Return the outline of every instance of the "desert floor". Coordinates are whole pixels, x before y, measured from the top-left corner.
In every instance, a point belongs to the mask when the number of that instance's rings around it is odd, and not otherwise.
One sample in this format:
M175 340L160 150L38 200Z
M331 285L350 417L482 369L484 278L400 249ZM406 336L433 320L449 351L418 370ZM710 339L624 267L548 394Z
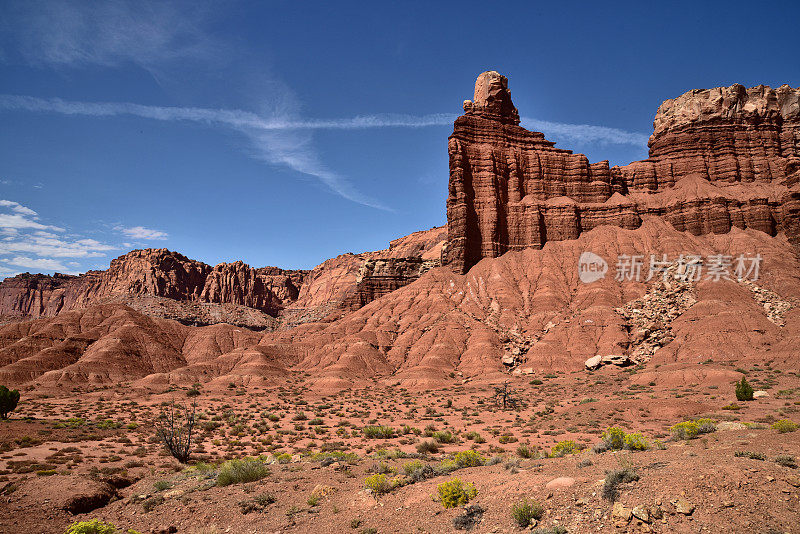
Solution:
M755 389L767 393L749 402L736 402L733 385L667 384L637 380L638 369L605 368L595 372L558 373L541 376L509 376L508 385L518 403L515 408L497 406L493 383L469 381L436 391L409 391L381 386L326 395L316 394L304 386L305 375L298 374L278 387L250 388L235 384L222 391L205 391L201 385L158 391L132 391L126 385L89 391L23 391L19 407L0 427L0 532L63 533L70 523L100 518L124 531L200 533L327 532L381 533L400 532L453 532L457 526L476 532L522 532L512 515L512 506L525 498L537 501L544 510L535 527L554 533L558 524L570 532L800 532L800 477L794 459L800 455L800 432L781 432L771 426L778 419L800 420L800 380L797 373L754 367L743 371ZM166 404L188 405L197 402L196 442L188 465L180 464L165 452L152 423ZM606 428L614 426L644 434L650 449L594 451ZM219 475L226 460L260 456L262 479L223 485ZM444 508L436 486L456 477L478 490L467 506ZM674 438L670 428L678 422L707 417L717 421L717 429L688 440ZM634 473L639 479L619 484L616 504L608 498L608 471ZM486 465L460 468L453 455L469 449L478 451ZM389 486L382 495L367 489L365 479L382 472ZM580 451L549 457L564 440L572 440Z

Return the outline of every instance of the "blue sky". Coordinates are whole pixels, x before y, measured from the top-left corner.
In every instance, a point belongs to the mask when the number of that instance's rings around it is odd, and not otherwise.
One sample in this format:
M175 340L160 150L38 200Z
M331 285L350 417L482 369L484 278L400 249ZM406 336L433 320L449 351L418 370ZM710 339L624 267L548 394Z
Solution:
M492 68L506 75L525 127L543 132L560 146L620 165L646 157L646 143L659 102L689 90L732 84L800 85L796 24L800 17L798 2L771 2L768 10L750 2L676 2L652 7L649 2L395 2L90 2L7 0L0 9L0 277L22 272L78 272L106 267L111 259L133 248L166 247L211 264L239 259L251 264L307 269L336 254L384 248L390 239L444 223L448 173L446 140L478 73Z

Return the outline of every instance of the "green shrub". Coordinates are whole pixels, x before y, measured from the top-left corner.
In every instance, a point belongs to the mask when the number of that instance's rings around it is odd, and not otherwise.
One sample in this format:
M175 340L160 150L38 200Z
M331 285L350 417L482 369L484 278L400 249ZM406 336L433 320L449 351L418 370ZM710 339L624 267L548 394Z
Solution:
M498 437L498 442L502 444L507 444L515 442L519 441L518 440L515 436L507 434L505 434Z
M402 484L401 483L398 478L390 479L386 474L378 473L365 478L364 482L366 487L370 489L375 495L382 495L388 493Z
M527 528L534 520L538 520L542 517L544 510L542 506L536 501L525 498L511 506L511 514L517 525L523 528Z
M446 508L452 508L464 505L477 495L477 490L472 483L468 483L464 484L459 478L455 478L437 485L437 491L442 505Z
M413 460L408 462L403 465L403 469L406 475L410 475L415 471L422 468L427 464L420 460Z
M636 451L646 450L650 448L650 445L648 441L642 434L637 432L637 433L626 434L624 438L624 444L625 448L629 450Z
M363 428L362 432L365 437L371 439L389 439L394 437L395 431L393 428L386 426L367 426Z
M571 440L566 440L559 442L553 446L550 453L550 457L561 457L565 456L569 454L573 454L579 451L577 444Z
M439 443L447 443L447 444L456 442L455 436L449 431L436 431L431 434L434 440Z
M536 451L526 444L521 444L516 448L516 453L519 457L528 459L533 457L536 455Z
M434 441L423 441L419 443L416 447L417 451L422 454L434 454L438 452L439 448L438 444Z
M786 467L794 469L798 467L796 459L793 455L783 454L775 457L773 461L778 464Z
M8 418L8 414L16 409L21 395L17 389L9 390L5 385L0 385L0 419L4 420Z
M692 421L685 421L672 426L670 430L674 438L680 440L687 440L695 438L699 433L698 425Z
M701 418L694 421L698 428L698 433L702 434L707 433L716 432L716 421L712 419L708 418Z
M625 445L625 434L624 430L618 427L609 427L601 436L601 441L605 444L607 449L616 450L621 450Z
M287 453L281 453L274 456L274 459L277 463L282 464L286 464L290 462L292 458L291 454Z
M771 425L773 429L778 430L779 433L784 433L793 432L797 430L800 426L796 423L788 419L780 419Z
M750 385L746 380L747 379L742 375L741 381L737 383L735 389L736 397L738 401L752 401L754 397L754 393L753 389Z
M486 460L482 455L472 450L460 451L454 455L453 459L458 466L464 468L481 466L485 464Z
M261 459L254 458L228 460L221 467L217 479L217 486L227 486L232 484L257 481L269 475L270 471L267 465Z
M155 491L161 491L169 489L172 487L172 483L166 480L161 479L163 480L157 480L153 485Z
M735 457L742 457L762 461L766 461L766 455L762 453L758 453L749 451L736 451L734 454Z
M88 521L81 521L75 522L68 526L65 534L116 534L118 531L114 524L101 522L99 519L95 519Z
M406 475L414 482L419 482L437 475L436 470L430 465L418 460L409 462L403 466Z

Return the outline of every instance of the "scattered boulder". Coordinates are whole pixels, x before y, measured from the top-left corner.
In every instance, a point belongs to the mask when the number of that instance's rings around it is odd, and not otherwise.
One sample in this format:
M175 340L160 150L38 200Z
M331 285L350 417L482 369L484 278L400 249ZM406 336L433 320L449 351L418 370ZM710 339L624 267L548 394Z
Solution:
M602 355L596 355L586 360L585 366L587 370L596 370L601 366L602 362Z
M559 477L547 482L546 487L548 489L552 489L563 488L571 486L575 483L575 479L570 477Z
M642 522L649 523L651 519L650 511L647 506L642 505L638 505L632 509L632 515L636 518L642 521Z
M695 505L691 504L685 497L679 497L674 503L676 512L687 516L692 514L695 509Z
M632 510L626 507L622 504L618 502L613 504L612 513L612 520L618 523L622 522L626 523L631 520L632 514Z

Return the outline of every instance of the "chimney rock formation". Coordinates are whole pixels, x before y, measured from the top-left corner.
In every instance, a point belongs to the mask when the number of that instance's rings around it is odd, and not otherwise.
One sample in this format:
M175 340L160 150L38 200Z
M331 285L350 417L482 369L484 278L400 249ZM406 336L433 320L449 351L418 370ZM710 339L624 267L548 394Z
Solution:
M585 155L557 148L540 133L520 128L518 113L512 102L506 78L491 70L480 75L476 81L474 101L464 101L464 114L456 120L449 141L450 174L447 213L448 242L443 259L458 272L466 272L482 258L497 257L508 251L542 247L547 241L573 239L599 225L613 225L628 229L639 228L645 215L665 217L677 230L700 234L728 232L732 226L757 229L773 236L782 231L796 247L800 245L800 90L784 85L777 89L762 86L746 89L742 85L706 90L695 90L662 104L656 115L648 160L610 168L607 160L591 164Z

